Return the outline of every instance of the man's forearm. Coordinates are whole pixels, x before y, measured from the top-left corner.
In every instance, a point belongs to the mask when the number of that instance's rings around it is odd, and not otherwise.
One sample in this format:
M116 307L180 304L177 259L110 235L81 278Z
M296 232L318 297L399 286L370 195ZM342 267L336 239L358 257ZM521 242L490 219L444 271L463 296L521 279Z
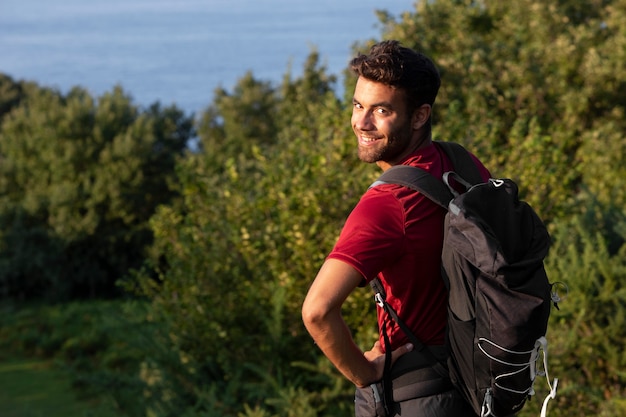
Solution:
M348 328L340 314L335 313L328 316L323 319L317 320L305 321L306 327L316 343L322 351L333 364L343 375L357 386L362 387L374 382L376 378L376 370L368 360L364 357L363 353L356 345Z
M363 353L356 345L349 330L342 317L341 312L342 305L351 292L359 285L363 278L361 274L353 266L338 260L328 259L322 266L305 299L302 309L302 315L305 326L322 351L342 374L360 388L377 380L377 367L365 357Z

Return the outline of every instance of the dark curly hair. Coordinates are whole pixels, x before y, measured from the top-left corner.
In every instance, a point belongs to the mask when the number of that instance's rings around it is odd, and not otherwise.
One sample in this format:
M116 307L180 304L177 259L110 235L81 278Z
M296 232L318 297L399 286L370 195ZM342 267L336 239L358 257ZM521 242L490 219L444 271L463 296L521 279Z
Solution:
M431 59L424 55L411 49L401 46L399 42L394 40L389 40L373 45L368 55L361 54L352 60L350 64L352 71L361 77L403 90L406 95L410 109L415 109L424 104L434 105L435 100L441 83L440 74Z

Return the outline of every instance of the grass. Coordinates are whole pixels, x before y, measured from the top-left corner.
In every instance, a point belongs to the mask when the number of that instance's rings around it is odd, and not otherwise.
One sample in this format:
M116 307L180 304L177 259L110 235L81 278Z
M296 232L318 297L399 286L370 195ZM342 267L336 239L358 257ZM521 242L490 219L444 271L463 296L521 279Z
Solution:
M69 377L61 370L55 369L50 361L38 359L11 359L0 362L0 416L5 417L109 417L116 415L111 407L107 407L106 403L76 398L75 392L71 386Z
M138 367L143 355L145 305L120 300L80 302L55 305L40 304L20 305L0 302L0 417L118 417L128 415L142 415L145 411L141 396L143 387L138 375Z

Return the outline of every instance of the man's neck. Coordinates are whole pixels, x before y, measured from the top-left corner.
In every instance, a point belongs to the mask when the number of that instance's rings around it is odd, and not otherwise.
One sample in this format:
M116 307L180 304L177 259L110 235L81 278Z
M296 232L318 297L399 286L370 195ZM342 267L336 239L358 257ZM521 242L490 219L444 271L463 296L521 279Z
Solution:
M385 171L391 167L398 164L409 156L420 150L425 148L432 143L432 137L429 131L422 136L412 141L410 146L400 155L392 161L377 161L376 163L379 168L383 171Z

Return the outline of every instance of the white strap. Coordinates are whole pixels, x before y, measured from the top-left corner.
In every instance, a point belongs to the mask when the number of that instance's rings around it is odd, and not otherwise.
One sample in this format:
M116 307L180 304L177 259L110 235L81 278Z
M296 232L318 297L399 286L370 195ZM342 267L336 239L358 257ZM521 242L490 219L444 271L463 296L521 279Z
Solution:
M491 390L490 388L486 391L481 410L481 417L484 417L493 416L492 409L491 409L493 398L492 400Z
M548 379L548 384L550 387L550 392L546 397L544 400L541 412L541 417L546 417L547 413L547 405L550 399L554 399L556 397L558 382L558 378L554 378L553 385L550 385L550 383Z
M558 378L554 379L551 385L550 378L548 372L548 356L547 341L544 336L536 342L541 344L541 347L543 351L544 366L544 370L548 386L550 388L550 392L544 400L542 407L541 413L541 417L547 417L547 406L550 399L555 399L557 392Z
M486 338L480 337L478 342L478 346L481 351L490 359L505 365L516 367L528 366L529 361L525 361L521 363L513 363L504 361L490 354L483 348L482 343L484 342L491 345L496 348L500 350L508 353L522 356L526 355L531 354L537 350L537 342L533 349L528 351L514 351L503 347Z

